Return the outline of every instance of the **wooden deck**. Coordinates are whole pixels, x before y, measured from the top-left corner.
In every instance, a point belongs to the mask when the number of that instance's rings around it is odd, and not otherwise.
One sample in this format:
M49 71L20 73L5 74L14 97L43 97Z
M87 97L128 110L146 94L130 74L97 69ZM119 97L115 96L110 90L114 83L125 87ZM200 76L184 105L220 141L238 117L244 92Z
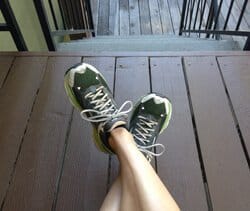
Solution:
M174 34L178 35L181 15L183 0L92 0L93 17L96 29L98 35L146 35L151 34L155 35L162 34ZM242 0L235 0L229 20L228 27L231 31L235 29L240 12L244 1ZM250 4L248 4L240 26L240 30L250 30ZM225 0L222 5L220 18L223 24L224 24L231 0ZM209 12L210 1L207 1L206 7L204 13L204 17L206 20ZM242 38L236 37L232 37L237 41L243 40ZM223 36L223 39L230 39L230 36ZM203 26L207 25L204 21Z
M142 95L151 91L163 93L171 99L173 106L173 117L167 130L159 138L159 142L165 144L167 149L166 153L156 160L153 165L161 178L184 211L203 211L207 210L222 211L250 211L250 174L249 170L250 134L250 54L245 52L219 52L215 53L185 52L167 53L163 52L129 53L124 52L95 55L77 53L73 54L41 53L0 53L0 196L0 211L50 210L55 211L83 210L90 211L98 210L109 187L117 174L118 164L114 156L108 156L97 151L92 141L91 126L82 120L78 112L72 108L64 91L63 84L64 73L70 66L81 61L87 62L94 65L102 71L115 95L118 105L127 99L135 100Z
M182 6L182 0L149 0L151 1L145 0L92 0L93 17L97 31L97 35L138 35L161 34L178 34L180 19L180 13Z

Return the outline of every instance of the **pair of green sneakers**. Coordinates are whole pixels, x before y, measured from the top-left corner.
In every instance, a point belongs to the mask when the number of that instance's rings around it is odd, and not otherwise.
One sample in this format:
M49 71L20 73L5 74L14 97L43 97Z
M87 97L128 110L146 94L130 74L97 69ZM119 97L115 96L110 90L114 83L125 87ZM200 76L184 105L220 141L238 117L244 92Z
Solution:
M161 155L165 149L164 145L155 143L158 136L168 125L172 111L172 106L168 99L155 93L151 93L142 97L133 107L132 101L126 101L119 109L114 99L112 93L101 73L94 67L86 63L82 63L76 65L68 70L65 74L64 81L65 90L70 100L74 107L80 110L81 117L85 120L91 122L93 126L94 141L98 149L103 152L112 154L113 151L108 142L109 133L116 127L126 127L132 134L138 148L146 157L151 162L152 157ZM163 150L159 153L154 152L153 148L159 146ZM133 109L131 117L127 127L128 117L128 113Z

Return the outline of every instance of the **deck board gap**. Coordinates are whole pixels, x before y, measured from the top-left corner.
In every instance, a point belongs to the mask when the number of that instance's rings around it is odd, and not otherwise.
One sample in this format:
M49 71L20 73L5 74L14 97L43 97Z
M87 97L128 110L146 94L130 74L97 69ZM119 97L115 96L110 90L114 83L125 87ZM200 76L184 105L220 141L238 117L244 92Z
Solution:
M206 193L206 197L207 203L209 210L213 210L212 208L212 204L211 197L208 185L207 184L207 179L206 172L202 155L202 153L199 141L199 137L198 133L195 119L194 110L190 94L190 90L187 76L185 63L184 58L183 56L181 59L181 60L183 72L185 83L187 94L188 100L191 116L193 126L193 130L195 138L196 146L198 154L200 165L203 181L204 188Z
M217 57L216 56L216 61L222 81L225 91L228 101L229 106L231 111L235 126L240 140L243 150L244 154L246 158L249 169L250 169L250 157L246 146L245 141L242 134L239 124L239 122L236 115L231 98L231 97L228 90L224 77L222 73L221 67Z
M3 81L2 86L0 86L0 88L4 87L4 86L6 82L10 72L13 66L16 59L16 57L14 57L9 68L7 73Z
M108 171L107 186L107 194L112 185L111 177L113 176L111 176L112 172L111 174L112 168L112 157L115 155L109 155L108 167ZM119 57L115 57L114 70L113 85L112 94L113 92L113 97L115 96L116 80L117 64L117 58Z
M55 185L56 186L55 189L54 196L52 204L51 211L55 211L56 209L57 202L58 198L58 195L60 187L61 180L63 172L64 165L65 161L66 154L68 146L68 142L71 129L71 125L72 125L74 109L72 105L72 107L70 115L69 123L68 124L66 133L65 137L64 146L62 154L62 158L61 161L59 174Z
M167 0L167 3L170 16L170 20L172 28L174 34L177 34L177 32L175 32L173 21L173 16L172 18L173 14L171 13L171 9L170 5L169 0Z
M47 57L46 65L45 67L45 71L43 73L42 80L40 82L38 89L37 88L36 92L28 118L26 124L24 131L22 135L21 140L19 145L18 150L15 161L14 162L13 167L11 172L9 181L7 189L4 196L3 201L1 205L0 210L2 211L5 204L5 201L9 191L10 186L12 182L14 174L16 167L16 165L18 161L19 156L21 152L24 140L25 135L26 135L29 123L35 106L36 100L40 90L40 87L44 79L47 68L48 62L48 58L50 57ZM8 73L6 77L6 80L10 72L15 60L16 60L16 57L15 57L9 69ZM5 80L3 84L4 86L5 82Z
M205 193L206 193L208 207L209 209L207 210L212 211L213 211L213 206L210 193L209 189L208 184L206 181L204 184Z
M153 89L152 84L152 80L151 65L151 59L150 57L146 57L148 58L148 64L149 76L150 84L149 82L150 88L150 93L152 93ZM158 167L157 160L157 156L154 156L154 161L151 162L154 162L155 170L158 174ZM156 155L157 151L156 147L154 147L154 148L154 152Z
M162 32L163 35L164 33L163 28L162 15L161 17L160 7L159 0L157 0L157 4L159 11L159 18Z

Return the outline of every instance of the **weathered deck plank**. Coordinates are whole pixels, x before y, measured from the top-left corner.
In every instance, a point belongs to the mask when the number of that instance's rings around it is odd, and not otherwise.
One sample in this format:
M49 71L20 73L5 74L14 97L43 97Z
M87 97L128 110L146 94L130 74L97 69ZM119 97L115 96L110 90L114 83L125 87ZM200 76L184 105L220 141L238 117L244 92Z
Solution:
M126 100L131 100L135 103L140 97L146 94L150 91L150 81L149 76L148 61L147 57L135 57L131 58L117 58L116 68L115 89L115 99L119 106ZM111 171L110 173L111 177L110 181L113 182L117 175L118 171L118 162L116 157L112 155L111 162ZM129 78L129 84L127 83L126 78Z
M249 198L250 190L250 179L249 170L240 141L228 102L226 94L218 68L216 61L214 57L202 57L198 58L190 57L185 59L185 68L188 81L196 125L197 132L205 169L209 191L211 196L212 204L214 210L249 210L250 204Z
M129 0L129 11L130 27L130 35L139 35L140 33L140 26L139 9L139 5L138 0Z
M151 66L152 88L154 92L160 93L168 97L171 101L173 108L173 112L168 129L159 136L157 143L161 143L165 145L166 149L165 153L157 159L157 164L158 174L173 195L182 210L190 210L195 211L208 210L207 206L206 197L197 150L190 112L188 99L185 85L185 81L182 69L182 65L180 56L175 58L151 58Z
M150 0L149 3L150 14L152 30L152 34L162 34L162 26L160 14L160 10L158 6L158 0Z
M113 0L109 2L110 6L109 7L110 9L109 10L110 14L109 19L109 34L112 35L119 35L119 0Z
M226 84L227 90L229 94L238 123L242 133L245 144L249 155L250 153L250 97L249 93L250 89L250 80L249 73L250 61L248 56L243 57L219 57L218 60L220 67L222 73Z
M172 24L174 33L177 34L178 34L179 30L180 18L180 12L177 1L175 0L168 0L170 13L171 15Z
M97 27L97 35L109 35L109 0L103 0L101 1L99 0L98 20Z
M0 91L0 97L1 101L0 106L0 145L0 204L2 205L4 199L8 188L19 152L23 137L26 129L26 125L30 117L30 112L31 112L33 103L36 97L36 94L43 76L46 65L47 57L20 57L16 58L4 86Z
M15 171L13 175L13 179L6 197L3 209L4 211L12 210L50 210L52 206L57 188L57 182L60 172L64 149L66 136L72 112L72 107L69 103L63 87L63 78L65 70L70 66L80 61L80 58L74 57L60 57L62 58L51 57L48 61L46 72L40 88L27 129L23 139L23 142L19 157L17 161ZM27 68L33 67L31 71L37 70L37 62L33 60ZM34 80L34 82L39 84L39 80ZM25 81L27 84L27 79Z
M250 206L249 200L250 188L249 167L246 160L246 150L249 154L249 91L249 53L243 52L185 52L173 53L159 52L107 53L105 58L99 52L96 56L90 52L88 57L83 60L87 62L93 64L100 69L112 87L114 75L116 75L115 88L115 97L119 105L127 99L135 100L142 95L150 91L150 76L152 80L152 90L167 95L173 103L173 116L168 129L159 138L160 143L166 144L167 150L158 160L157 167L159 175L183 210L207 210L195 143L196 134L200 158L204 164L204 178L210 194L213 210L249 210ZM82 53L66 53L1 53L1 56L15 57L0 92L0 200L3 211L10 210L98 210L106 192L108 177L108 157L96 150L92 140L90 123L83 123L79 115L78 111L74 111L71 123L71 113L72 109L64 92L63 85L63 75L66 68L80 60ZM116 175L118 166L113 159L111 165L111 183ZM196 127L194 131L187 99L191 99L190 107L194 122ZM185 55L183 76L180 57ZM48 56L54 57L49 59L47 72L43 78ZM187 79L189 89L186 92L185 79ZM246 146L245 153L242 148L242 141ZM60 169L63 165L64 168L60 178ZM239 139L239 130L243 136ZM215 55L219 55L216 62ZM67 133L68 139L64 139Z
M128 0L120 0L120 34L125 35L129 35L129 9Z
M167 1L163 0L158 0L160 12L162 26L162 30L163 34L173 34L173 29L171 21L170 11L168 5Z
M4 81L5 81L9 71L14 59L14 57L10 56L1 56L0 59L0 89L3 85Z
M92 128L90 123L82 120L80 116L79 111L75 110L72 121L68 141L68 145L65 157L64 168L62 174L61 183L59 189L58 198L56 208L57 211L66 210L98 210L106 194L108 177L108 165L109 159L107 155L98 151L93 143ZM111 57L105 58L96 58L84 58L84 62L90 63L100 70L106 79L111 89L113 89L114 69L115 59Z
M142 1L140 0L139 3L140 20L141 28L141 34L145 35L150 34L152 33L150 17L149 3L148 0Z

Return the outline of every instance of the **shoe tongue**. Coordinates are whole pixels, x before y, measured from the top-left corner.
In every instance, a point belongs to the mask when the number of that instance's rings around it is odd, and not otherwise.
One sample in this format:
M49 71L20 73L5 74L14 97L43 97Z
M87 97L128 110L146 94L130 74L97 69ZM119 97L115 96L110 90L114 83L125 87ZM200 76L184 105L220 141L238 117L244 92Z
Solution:
M155 103L154 99L151 99L147 101L148 102L143 103L144 111L145 113L149 113L157 119L158 119L160 115L165 113L166 112L165 109L165 104L163 103L159 103L157 106L157 110L155 107L156 101Z

